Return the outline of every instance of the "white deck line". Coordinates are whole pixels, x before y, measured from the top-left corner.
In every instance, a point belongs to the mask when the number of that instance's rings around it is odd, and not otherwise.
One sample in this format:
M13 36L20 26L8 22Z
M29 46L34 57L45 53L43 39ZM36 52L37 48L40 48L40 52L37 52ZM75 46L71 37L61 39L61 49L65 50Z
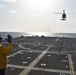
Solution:
M27 66L32 68L41 60L39 59L43 59L42 58L53 45L55 42L56 41L59 39L60 38L56 39L50 46L49 44L49 47L42 52L29 66ZM31 70L32 69L27 70L29 69L25 69L18 75L27 75Z
M26 67L27 66L22 66L18 65L8 64L7 67L11 67L16 68L25 69Z
M43 71L50 72L61 73L65 73L70 74L70 71L63 70L51 69L42 68L30 67L23 66L17 65L8 64L8 67L18 68L23 69L34 70Z
M25 43L22 43L18 45L19 47L23 49L28 49L26 48L21 45Z
M75 75L74 70L74 69L71 56L72 55L68 54L68 57L70 69L70 73L71 75Z
M9 58L19 53L19 51L11 55L7 56L7 58Z
M49 72L61 73L65 73L70 74L70 71L62 70L53 69L49 69L39 68L33 68L33 70L36 70Z

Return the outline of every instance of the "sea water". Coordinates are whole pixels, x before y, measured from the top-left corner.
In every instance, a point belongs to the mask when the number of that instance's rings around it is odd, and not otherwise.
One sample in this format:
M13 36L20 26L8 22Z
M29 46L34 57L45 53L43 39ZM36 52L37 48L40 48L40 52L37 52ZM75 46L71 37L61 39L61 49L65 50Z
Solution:
M76 33L56 33L44 32L0 32L0 35L4 38L6 38L8 34L12 36L13 37L28 36L41 36L44 35L42 36L53 37L65 37L72 38L76 38Z

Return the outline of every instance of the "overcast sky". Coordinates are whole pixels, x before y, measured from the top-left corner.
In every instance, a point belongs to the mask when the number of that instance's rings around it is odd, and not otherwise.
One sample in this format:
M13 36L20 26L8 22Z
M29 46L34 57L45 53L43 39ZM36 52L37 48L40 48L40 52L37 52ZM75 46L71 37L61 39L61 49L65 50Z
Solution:
M76 33L76 0L0 0L0 31L9 31L14 32L12 31L17 32L44 32L59 33ZM67 15L66 21L63 21L59 20L63 17L62 16L61 14L54 14L54 12L57 12L62 13L62 12L64 9Z

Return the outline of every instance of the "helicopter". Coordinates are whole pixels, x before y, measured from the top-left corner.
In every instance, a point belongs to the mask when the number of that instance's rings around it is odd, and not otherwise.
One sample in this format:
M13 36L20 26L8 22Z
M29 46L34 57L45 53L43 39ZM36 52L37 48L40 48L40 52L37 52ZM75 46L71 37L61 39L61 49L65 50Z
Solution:
M62 14L62 19L60 20L65 21L66 19L66 14L64 9L62 13L54 13L57 14Z

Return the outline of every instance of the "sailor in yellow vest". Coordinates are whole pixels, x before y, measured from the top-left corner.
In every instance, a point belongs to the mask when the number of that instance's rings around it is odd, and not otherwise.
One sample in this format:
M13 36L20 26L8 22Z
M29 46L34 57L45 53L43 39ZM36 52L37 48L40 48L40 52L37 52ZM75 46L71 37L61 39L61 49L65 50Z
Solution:
M7 35L6 41L7 39L8 43L8 47L6 47L2 45L1 46L2 37L0 35L0 75L5 75L5 71L7 64L7 54L11 53L12 51L12 40L11 42L12 38L10 35Z

